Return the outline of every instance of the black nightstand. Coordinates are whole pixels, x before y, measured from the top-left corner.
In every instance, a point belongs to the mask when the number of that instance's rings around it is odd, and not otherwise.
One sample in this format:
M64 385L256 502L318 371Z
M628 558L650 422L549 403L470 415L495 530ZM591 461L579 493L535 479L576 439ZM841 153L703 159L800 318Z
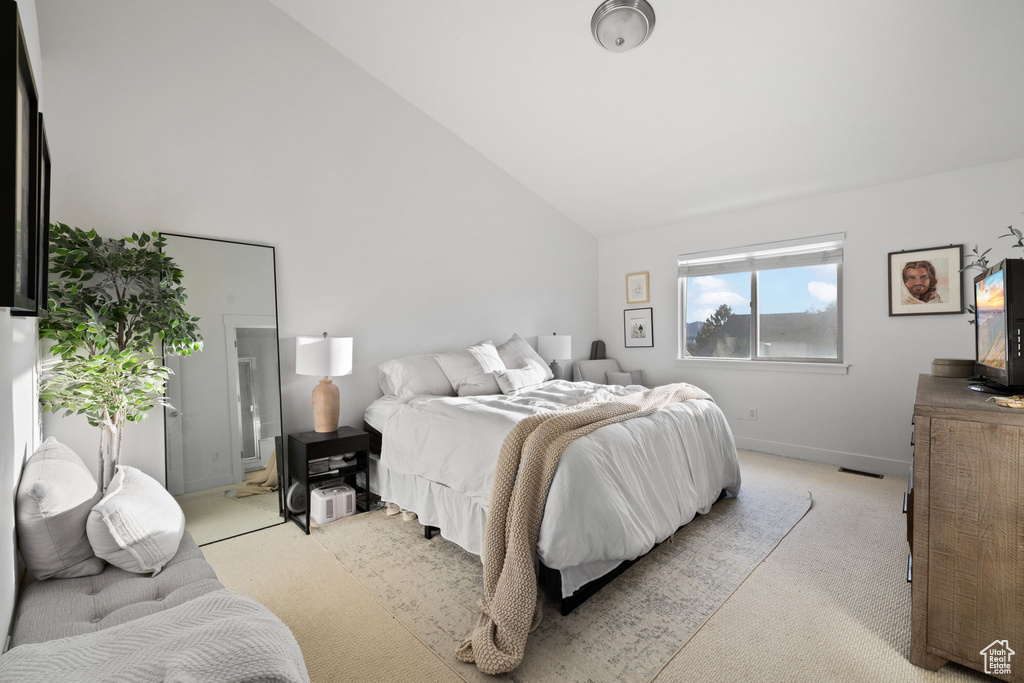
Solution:
M357 511L368 511L370 502L369 483L369 436L366 432L345 425L332 432L304 432L289 435L286 480L289 490L294 480L305 488L305 513L292 513L287 505L287 490L285 494L286 517L294 522L308 534L310 533L310 490L322 482L342 478L353 478L352 483L357 492L356 499ZM334 474L308 474L308 464L310 460L353 452L356 456L354 463L340 468ZM366 486L361 490L356 486L355 475L363 472L366 477Z

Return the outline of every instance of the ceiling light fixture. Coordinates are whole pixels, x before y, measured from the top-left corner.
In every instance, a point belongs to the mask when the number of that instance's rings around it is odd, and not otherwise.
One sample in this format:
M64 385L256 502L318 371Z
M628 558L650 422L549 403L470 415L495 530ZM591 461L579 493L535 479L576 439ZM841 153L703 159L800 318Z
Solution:
M647 40L653 30L655 23L655 16L652 6L645 0L606 0L599 5L592 18L591 27L595 40L603 47L612 52L624 52L639 46Z

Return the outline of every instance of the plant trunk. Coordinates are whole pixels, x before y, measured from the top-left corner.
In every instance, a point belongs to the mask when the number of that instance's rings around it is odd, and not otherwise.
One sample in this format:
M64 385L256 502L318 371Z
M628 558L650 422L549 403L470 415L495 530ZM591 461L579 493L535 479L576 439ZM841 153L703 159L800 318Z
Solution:
M105 418L100 425L101 433L99 454L100 458L100 479L103 493L105 493L113 476L119 460L123 419L119 412L113 415L105 414Z

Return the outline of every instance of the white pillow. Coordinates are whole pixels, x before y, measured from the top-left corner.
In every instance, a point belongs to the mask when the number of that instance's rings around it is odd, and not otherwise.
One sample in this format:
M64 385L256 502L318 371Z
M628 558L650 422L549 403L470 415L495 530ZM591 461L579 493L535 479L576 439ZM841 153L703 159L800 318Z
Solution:
M517 369L508 369L494 372L494 376L503 394L508 395L515 395L540 387L545 380L546 374L546 367L532 359L528 359L525 367Z
M157 573L175 555L184 532L184 515L176 501L156 480L135 468L119 465L104 496L92 509L86 527L89 541L96 555L123 570L135 573Z
M628 372L616 372L610 371L606 372L607 384L624 386L633 385L642 385L642 370L635 370Z
M436 359L453 388L459 396L472 396L498 394L501 392L493 373L506 369L492 342L488 339L464 349L437 355Z
M545 360L532 348L528 342L517 334L513 334L511 338L496 349L499 356L506 368L521 368L525 366L527 360L532 360L543 366L545 373L544 381L552 379L554 376Z
M417 354L386 361L378 366L378 381L382 392L386 395L402 398L417 395L453 396L454 392L448 379L435 358L435 354Z
M101 498L100 490L86 464L69 448L50 436L29 459L24 466L16 497L16 524L19 550L29 572L35 579L84 577L100 573L105 566L102 560L96 557L86 535L86 524L91 509Z

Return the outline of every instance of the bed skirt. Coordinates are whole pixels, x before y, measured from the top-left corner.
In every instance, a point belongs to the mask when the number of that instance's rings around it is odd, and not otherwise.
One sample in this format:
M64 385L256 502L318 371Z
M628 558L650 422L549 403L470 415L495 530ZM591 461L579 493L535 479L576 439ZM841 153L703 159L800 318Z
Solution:
M486 526L487 510L481 504L450 488L423 478L390 470L380 462L379 455L370 454L371 490L385 500L417 513L420 524L437 528L443 538L478 556L482 554ZM614 571L621 564L621 560L603 560L558 570L561 586L561 593L564 598L569 598L586 585Z

